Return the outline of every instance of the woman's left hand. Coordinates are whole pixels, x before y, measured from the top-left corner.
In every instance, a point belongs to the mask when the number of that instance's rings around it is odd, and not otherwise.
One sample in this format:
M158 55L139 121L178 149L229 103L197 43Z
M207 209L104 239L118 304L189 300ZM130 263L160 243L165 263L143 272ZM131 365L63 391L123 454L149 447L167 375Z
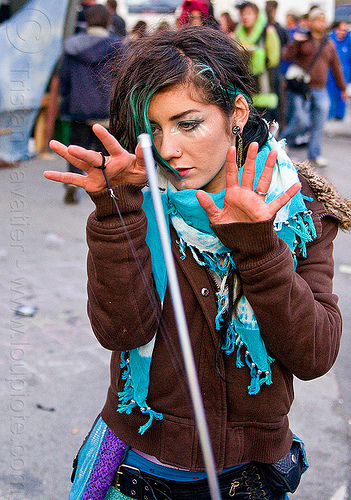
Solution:
M243 169L241 185L239 185L238 169L236 163L236 147L229 147L226 159L226 189L223 208L221 209L217 207L211 197L204 191L198 190L196 194L199 203L206 212L211 223L216 224L224 224L236 222L256 222L269 220L298 192L301 187L301 183L296 183L290 187L287 191L268 204L265 203L265 198L271 183L274 167L277 157L277 151L270 151L261 175L254 191L254 184L256 165L256 159L258 151L258 143L254 142L249 146L245 163Z

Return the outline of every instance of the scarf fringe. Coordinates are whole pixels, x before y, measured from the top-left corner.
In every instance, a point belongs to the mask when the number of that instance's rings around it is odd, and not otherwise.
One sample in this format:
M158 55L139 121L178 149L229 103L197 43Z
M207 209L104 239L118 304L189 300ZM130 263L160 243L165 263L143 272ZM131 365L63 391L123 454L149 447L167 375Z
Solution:
M139 406L141 413L149 415L149 419L144 425L139 428L139 433L142 434L150 427L154 418L158 420L162 420L163 416L161 413L157 413L148 406L147 405L146 400L141 406L133 399L134 395L134 388L132 382L131 372L128 355L128 351L121 352L121 360L120 367L125 370L122 373L122 379L126 381L123 391L118 393L118 397L120 401L117 410L120 413L126 412L127 415L131 414L133 408Z
M246 364L250 370L251 383L248 387L248 393L251 395L255 395L259 392L260 388L263 384L269 385L272 384L271 372L270 370L264 371L260 370L252 360L246 346L234 329L233 325L230 325L227 332L226 343L222 347L226 355L232 354L236 347L236 364L237 368L243 368ZM267 361L269 367L274 361L274 359L268 355ZM245 363L242 360L242 348L245 349L244 359L245 357Z
M163 419L163 415L162 413L158 413L153 410L149 407L145 407L147 408L140 408L140 411L144 414L149 414L149 418L148 422L139 428L139 432L142 436L143 435L145 431L149 428L152 423L154 418L157 420L161 420Z
M243 341L240 340L240 341L237 348L236 361L236 365L239 369L240 368L244 367L244 364L241 359L241 352L240 354L241 349L244 344ZM240 338L239 335L238 338Z
M268 370L264 372L258 368L256 364L252 360L249 356L250 356L249 351L246 350L245 355L245 361L250 370L251 382L248 388L248 393L251 395L255 395L259 392L260 388L263 384L270 385L272 384L271 371L272 370ZM269 367L274 360L275 359L267 355L267 359Z
M296 249L299 249L300 253L303 258L307 258L307 244L317 237L316 231L311 214L311 210L305 210L302 214L300 213L295 215L287 221L282 224L280 223L274 225L274 226L279 236L280 230L283 234L285 229L288 229L292 231L294 235L294 241L289 246L293 256L296 267L297 262L296 255ZM306 199L310 198L304 197Z
M217 300L217 314L215 318L215 322L216 330L219 331L223 322L224 314L228 308L229 300L229 291L227 285L227 278L231 267L235 267L233 258L230 253L222 254L211 254L203 252L200 259L194 249L190 246L193 255L198 264L207 266L222 278L220 289L216 294ZM237 347L236 360L236 367L241 368L246 365L241 358L241 349L244 345L245 351L245 361L250 370L251 382L248 388L248 392L251 396L257 394L263 384L270 385L272 382L270 370L263 371L258 368L251 358L247 347L236 330L233 318L227 329L225 341L221 348L227 355L231 355ZM268 367L275 360L267 355L267 361ZM303 238L310 241L309 237Z

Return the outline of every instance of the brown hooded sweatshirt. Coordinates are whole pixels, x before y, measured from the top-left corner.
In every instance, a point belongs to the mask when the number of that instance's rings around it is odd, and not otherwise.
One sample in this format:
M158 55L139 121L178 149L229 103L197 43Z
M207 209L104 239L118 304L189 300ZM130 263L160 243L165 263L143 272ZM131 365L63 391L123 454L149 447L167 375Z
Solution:
M276 360L271 364L273 384L262 386L257 395L249 395L250 374L247 367L236 368L236 352L229 356L220 352L218 359L219 376L216 366L216 354L218 347L218 333L215 328L216 304L216 285L205 268L198 265L189 251L184 261L180 258L179 245L175 231L171 230L172 248L184 304L218 472L231 466L253 460L270 463L284 457L291 447L292 435L287 416L294 398L293 376L306 380L321 376L331 368L337 356L341 333L341 316L332 290L333 268L332 248L338 227L336 219L316 198L306 181L302 178L304 194L315 199L305 203L312 213L318 237L308 245L308 257L297 256L297 268L295 273L293 258L287 244L276 235L272 221L216 225L212 227L225 246L232 249L236 265L241 277L244 293L254 311L268 352ZM110 428L129 445L156 458L166 464L195 471L205 470L187 385L170 294L167 290L161 314L152 276L150 253L145 241L147 218L141 207L143 196L139 187L129 184L124 184L114 188L121 212L144 275L141 275L120 220L107 190L90 194L97 207L89 218L87 228L88 254L88 311L94 333L102 346L111 350L111 382L106 402L101 415ZM120 365L120 352L133 349L150 341L157 330L157 336L151 364L148 403L152 409L163 414L163 420L154 420L150 428L142 435L137 431L148 419L135 407L130 415L117 412L118 394L124 387ZM143 281L148 283L148 294Z

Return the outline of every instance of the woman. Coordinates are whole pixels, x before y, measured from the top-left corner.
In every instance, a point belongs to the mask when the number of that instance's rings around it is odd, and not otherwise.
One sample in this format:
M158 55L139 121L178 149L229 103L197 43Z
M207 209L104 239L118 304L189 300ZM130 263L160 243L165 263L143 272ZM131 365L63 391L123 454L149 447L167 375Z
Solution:
M184 0L180 8L180 14L176 21L176 24L178 28L185 26L209 26L218 30L219 26L213 15L213 7L211 3L206 0Z
M236 24L228 12L225 12L220 15L219 20L220 29L225 33L228 35L232 35L234 33L236 26Z
M332 243L337 231L336 217L321 204L269 132L267 126L251 106L252 81L243 49L223 34L209 28L186 27L178 32L170 31L148 37L121 56L111 108L110 134L99 124L93 129L111 155L102 160L120 215L101 172L101 154L52 141L51 148L86 172L86 176L46 171L46 178L85 187L97 207L87 223L88 259L88 310L93 330L101 344L112 351L110 388L105 406L76 461L77 470L70 498L103 498L210 499L206 476L180 352L180 347L153 215L142 153L136 139L141 131L152 134L158 167L160 190L170 228L170 235L202 392L222 497L284 499L287 491L295 490L305 465L302 445L289 428L287 415L293 400L293 376L308 380L328 372L337 355L341 331L341 320L336 296L332 294ZM284 478L276 472L277 462L291 470Z
M278 66L280 61L281 45L279 37L276 28L272 25L267 25L267 16L264 11L260 11L255 3L246 1L237 6L240 13L240 21L236 28L235 33L236 38L246 47L250 54L250 67L256 81L256 89L257 93L253 96L253 100L255 107L260 109L262 113L265 113L266 119L270 121L277 118L278 95L276 93L272 81L271 71Z

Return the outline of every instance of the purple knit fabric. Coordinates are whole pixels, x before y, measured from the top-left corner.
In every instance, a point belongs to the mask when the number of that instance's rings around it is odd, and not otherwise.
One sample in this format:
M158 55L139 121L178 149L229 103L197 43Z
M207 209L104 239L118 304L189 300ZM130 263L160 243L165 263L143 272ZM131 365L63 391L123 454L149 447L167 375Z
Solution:
M127 445L110 429L108 429L105 439L101 447L95 466L85 490L82 500L103 500L108 490L112 483L115 474L123 458Z

